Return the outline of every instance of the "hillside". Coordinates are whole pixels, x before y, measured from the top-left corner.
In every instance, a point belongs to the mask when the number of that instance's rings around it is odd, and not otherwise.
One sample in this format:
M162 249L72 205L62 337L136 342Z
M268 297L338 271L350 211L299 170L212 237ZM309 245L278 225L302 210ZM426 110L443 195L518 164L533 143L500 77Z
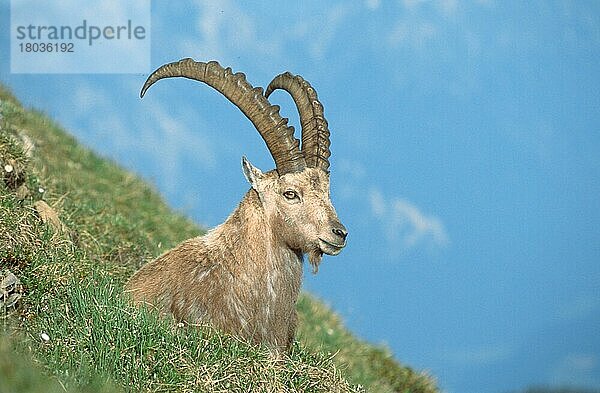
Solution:
M149 311L132 308L122 296L122 287L126 279L141 265L182 240L203 232L193 222L168 208L153 188L132 174L86 149L43 114L23 108L7 90L0 86L0 280L11 271L19 280L0 292L2 328L0 338L0 391L4 392L191 391L359 391L428 393L438 391L429 376L399 364L386 349L369 345L347 331L338 317L319 301L306 294L299 301L300 324L297 343L288 358L275 359L265 348L257 348L208 328L181 327L168 320L160 319ZM8 301L17 299L16 308Z

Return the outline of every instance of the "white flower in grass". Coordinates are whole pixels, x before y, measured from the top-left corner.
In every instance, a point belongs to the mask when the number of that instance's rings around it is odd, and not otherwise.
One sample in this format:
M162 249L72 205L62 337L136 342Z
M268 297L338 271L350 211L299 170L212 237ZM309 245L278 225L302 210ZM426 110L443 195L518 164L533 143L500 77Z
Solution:
M45 189L41 187L39 187L38 190L39 193L42 194L45 192Z
M48 342L50 339L49 335L47 333L43 332L40 336L41 338L44 342Z
M13 166L9 164L6 164L4 167L5 172L10 173L14 170Z

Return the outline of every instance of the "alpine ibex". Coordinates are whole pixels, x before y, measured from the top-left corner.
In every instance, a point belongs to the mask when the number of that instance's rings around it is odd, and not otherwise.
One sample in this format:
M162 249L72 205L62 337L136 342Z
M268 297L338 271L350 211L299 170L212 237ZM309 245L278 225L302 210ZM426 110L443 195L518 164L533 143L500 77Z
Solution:
M303 255L308 253L308 259L316 273L323 254L336 255L346 246L347 229L340 222L330 200L329 189L329 131L322 107L313 88L301 77L286 73L276 76L263 95L262 87L253 88L242 73L233 74L230 68L224 69L216 62L205 63L185 59L161 66L149 76L141 91L142 98L151 85L163 78L184 77L203 82L220 92L244 113L262 136L276 164L275 170L264 173L242 157L243 171L251 186L239 205L226 221L203 236L189 239L144 266L131 278L126 287L135 302L154 304L162 313L171 313L176 319L196 323L207 323L229 333L280 351L288 350L293 342L297 319L295 307L301 285ZM293 129L279 114L279 107L270 103L268 97L275 89L282 89L290 93L298 109L302 128L302 150Z

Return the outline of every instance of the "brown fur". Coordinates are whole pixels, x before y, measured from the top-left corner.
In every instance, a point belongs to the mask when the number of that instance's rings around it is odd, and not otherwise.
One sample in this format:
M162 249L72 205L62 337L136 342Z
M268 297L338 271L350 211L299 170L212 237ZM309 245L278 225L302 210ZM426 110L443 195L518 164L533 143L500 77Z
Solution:
M341 237L332 232L332 228L345 229L339 221L329 198L329 175L321 169L307 167L303 172L286 174L280 177L275 170L264 174L244 159L244 171L252 186L239 205L226 221L203 236L187 240L143 267L131 278L126 287L135 302L154 304L161 312L192 323L208 323L228 333L236 335L256 343L264 343L276 350L288 350L293 341L296 327L295 305L301 287L303 254L309 254L309 260L316 272L323 253L337 255L345 245L345 234ZM291 190L299 197L291 201L285 192Z

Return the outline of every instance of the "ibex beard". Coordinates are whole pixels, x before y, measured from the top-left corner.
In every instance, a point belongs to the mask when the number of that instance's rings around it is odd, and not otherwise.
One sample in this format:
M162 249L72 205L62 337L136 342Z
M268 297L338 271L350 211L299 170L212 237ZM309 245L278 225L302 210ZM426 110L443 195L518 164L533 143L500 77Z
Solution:
M336 255L346 246L347 229L341 224L330 200L329 161L329 132L322 108L312 87L300 77L286 73L274 78L264 95L262 88L253 88L241 73L233 74L229 68L223 69L217 62L203 63L185 59L161 67L149 77L142 91L142 95L157 80L170 77L185 77L203 82L221 92L249 118L263 138L276 163L276 169L265 173L255 167L244 157L242 161L243 172L251 187L238 206L225 222L208 232L205 236L189 239L142 267L127 283L126 288L135 303L152 304L161 312L190 323L209 324L223 331L255 343L262 343L278 351L288 351L294 339L297 317L295 306L301 286L303 257L307 255L315 273L318 269L323 254ZM298 108L302 125L302 150L293 135L293 129L278 113L279 108L268 101L268 96L274 89L283 89L291 94Z

